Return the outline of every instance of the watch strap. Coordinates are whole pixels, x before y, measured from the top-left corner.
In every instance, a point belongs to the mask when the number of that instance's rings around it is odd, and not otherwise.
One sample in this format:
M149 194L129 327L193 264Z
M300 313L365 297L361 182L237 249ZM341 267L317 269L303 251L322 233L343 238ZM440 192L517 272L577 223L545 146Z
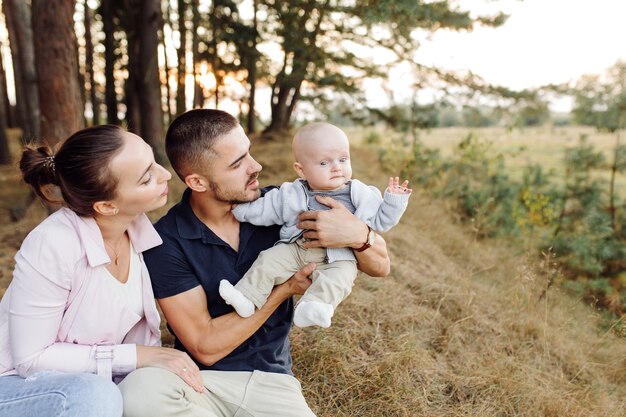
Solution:
M112 372L113 350L114 346L111 344L106 344L104 345L97 345L95 354L97 369L97 374L109 380L112 380Z
M359 252L361 252L371 247L370 238L370 234L372 231L371 227L368 224L368 232L365 243L360 247L355 249L354 250L354 251Z

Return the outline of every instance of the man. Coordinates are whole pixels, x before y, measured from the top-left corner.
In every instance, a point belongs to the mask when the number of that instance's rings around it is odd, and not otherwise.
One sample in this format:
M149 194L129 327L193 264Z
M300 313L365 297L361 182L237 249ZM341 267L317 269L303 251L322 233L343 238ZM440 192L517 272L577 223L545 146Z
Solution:
M200 369L187 369L191 376L187 382L170 372L156 368L144 368L131 373L120 385L125 397L125 416L291 416L295 417L314 416L302 394L300 384L292 375L290 349L288 337L293 314L292 296L302 294L312 282L308 278L315 268L314 264L307 265L286 282L274 288L265 305L248 318L239 317L220 297L218 287L223 278L235 283L242 277L261 251L274 245L279 239L279 226L262 227L238 222L231 212L232 205L257 199L262 194L257 177L262 168L249 154L250 142L236 119L227 113L217 110L197 109L179 116L171 125L166 135L166 150L173 168L188 187L181 200L155 226L165 242L144 255L151 274L155 296L175 337L175 347L189 353ZM329 198L319 198L320 202L332 208L326 211L302 213L300 225L310 247L350 247L361 250L356 255L359 269L373 276L386 276L390 270L385 241L380 236L373 240L368 227L340 204ZM199 372L205 387L193 386L194 377Z

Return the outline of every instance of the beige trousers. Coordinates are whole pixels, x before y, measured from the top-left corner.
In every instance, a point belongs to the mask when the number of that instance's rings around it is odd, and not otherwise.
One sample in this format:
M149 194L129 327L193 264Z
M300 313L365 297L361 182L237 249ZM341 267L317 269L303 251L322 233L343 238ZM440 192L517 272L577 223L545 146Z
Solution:
M326 253L325 248L313 248L307 249L302 246L303 240L299 238L296 242L287 244L278 244L260 253L257 259L235 287L259 308L265 303L274 286L281 284L288 280L291 276L308 263L315 262L317 266L311 277L313 282L299 301L316 301L333 305L333 309L350 294L357 272L356 261L337 261L330 263L325 263Z
M303 397L299 381L291 375L263 372L259 371L247 372L201 371L206 389L202 394L195 391L174 373L155 367L145 367L132 372L119 384L124 400L124 417L131 417L315 417Z

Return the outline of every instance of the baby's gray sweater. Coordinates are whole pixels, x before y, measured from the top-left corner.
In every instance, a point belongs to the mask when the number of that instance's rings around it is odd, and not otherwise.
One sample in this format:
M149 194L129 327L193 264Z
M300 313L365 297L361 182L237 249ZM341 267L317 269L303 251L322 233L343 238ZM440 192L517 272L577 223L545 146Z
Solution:
M296 240L304 231L296 227L298 216L301 212L319 208L310 206L308 196L310 192L305 180L299 179L295 181L283 183L280 188L270 190L262 197L252 202L238 205L233 210L235 217L240 221L265 226L278 224L282 226L280 233L280 243L290 243ZM352 208L348 207L356 216L377 232L386 232L398 223L407 206L409 195L393 194L385 191L384 199L377 187L369 186L357 180L351 180L348 184ZM356 260L351 248L327 248L328 263L340 260ZM340 196L339 201L344 200Z

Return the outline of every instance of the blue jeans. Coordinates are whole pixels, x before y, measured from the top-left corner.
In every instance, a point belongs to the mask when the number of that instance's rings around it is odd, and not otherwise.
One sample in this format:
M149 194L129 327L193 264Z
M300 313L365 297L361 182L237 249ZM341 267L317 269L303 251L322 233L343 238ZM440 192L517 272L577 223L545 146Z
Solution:
M93 374L77 373L72 374L49 371L37 372L26 379L16 375L0 377L0 416L23 417L122 417L123 405L121 392L113 382Z

